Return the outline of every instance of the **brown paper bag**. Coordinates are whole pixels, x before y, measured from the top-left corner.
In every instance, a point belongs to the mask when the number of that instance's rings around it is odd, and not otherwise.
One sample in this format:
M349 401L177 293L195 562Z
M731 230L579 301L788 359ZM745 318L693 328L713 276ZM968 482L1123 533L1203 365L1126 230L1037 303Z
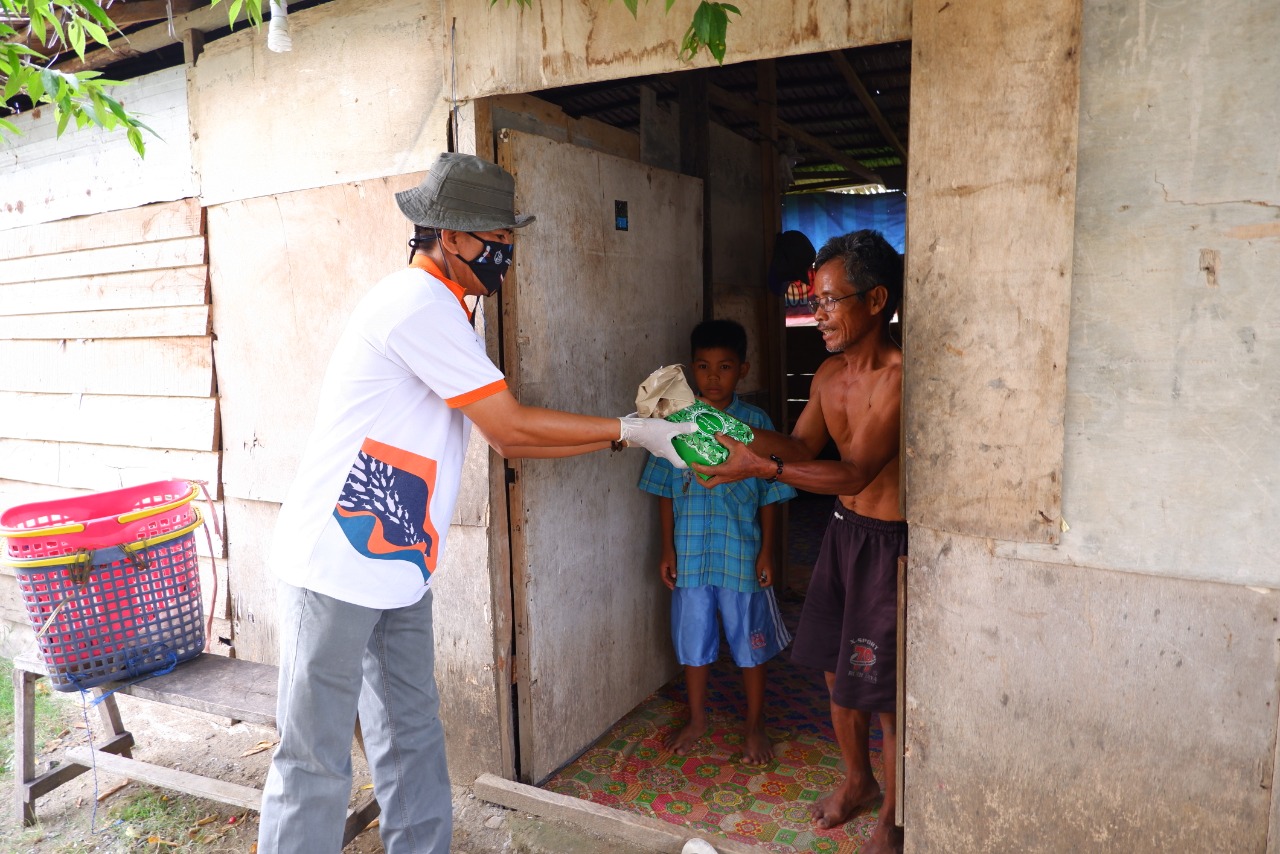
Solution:
M652 373L639 387L636 399L636 412L641 417L664 418L693 404L696 399L686 379L681 365L675 364L660 368Z

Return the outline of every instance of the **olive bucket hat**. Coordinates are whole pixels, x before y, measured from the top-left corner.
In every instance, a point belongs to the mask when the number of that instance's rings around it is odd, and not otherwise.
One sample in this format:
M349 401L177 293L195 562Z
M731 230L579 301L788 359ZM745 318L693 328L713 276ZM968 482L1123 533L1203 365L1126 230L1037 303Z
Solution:
M396 193L395 198L400 211L416 225L460 231L489 231L508 228L520 228L536 220L532 215L517 216L514 211L514 177L501 167L472 155L446 152L439 156L420 185L412 189Z

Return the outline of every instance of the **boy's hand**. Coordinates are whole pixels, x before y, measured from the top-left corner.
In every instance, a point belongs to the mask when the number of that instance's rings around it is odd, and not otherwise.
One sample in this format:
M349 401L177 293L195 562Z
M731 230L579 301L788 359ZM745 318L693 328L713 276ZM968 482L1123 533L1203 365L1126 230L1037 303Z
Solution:
M757 580L761 588L767 588L772 586L773 582L774 569L772 557L765 554L762 552L758 558L756 564Z
M674 552L664 552L660 564L660 574L663 582L669 590L674 590L677 572L677 560Z

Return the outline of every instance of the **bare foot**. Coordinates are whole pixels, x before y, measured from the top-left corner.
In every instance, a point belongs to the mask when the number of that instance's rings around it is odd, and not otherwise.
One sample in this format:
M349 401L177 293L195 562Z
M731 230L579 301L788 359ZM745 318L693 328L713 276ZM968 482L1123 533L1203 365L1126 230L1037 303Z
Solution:
M815 802L811 809L811 815L818 827L824 829L829 829L841 826L851 819L858 811L876 801L881 795L879 787L873 778L868 778L862 786L856 786L848 779L836 790ZM862 851L871 851L865 847Z
M871 837L860 850L860 854L900 854L903 850L903 831L895 825L893 814L885 815L883 811Z
M773 746L761 723L753 727L744 728L743 755L742 760L744 764L753 765L764 765L773 760Z
M684 757L694 745L706 733L708 724L705 718L691 718L685 727L664 739L664 746L676 754Z

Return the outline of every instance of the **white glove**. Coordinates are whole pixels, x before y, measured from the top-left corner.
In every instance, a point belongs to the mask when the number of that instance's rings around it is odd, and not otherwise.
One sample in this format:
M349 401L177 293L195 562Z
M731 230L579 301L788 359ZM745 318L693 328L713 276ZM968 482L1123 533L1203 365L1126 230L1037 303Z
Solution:
M620 439L631 445L636 445L669 462L677 469L687 469L687 465L678 455L671 441L674 437L698 431L697 425L691 422L675 423L657 418L645 418L629 416L620 418L621 432Z

